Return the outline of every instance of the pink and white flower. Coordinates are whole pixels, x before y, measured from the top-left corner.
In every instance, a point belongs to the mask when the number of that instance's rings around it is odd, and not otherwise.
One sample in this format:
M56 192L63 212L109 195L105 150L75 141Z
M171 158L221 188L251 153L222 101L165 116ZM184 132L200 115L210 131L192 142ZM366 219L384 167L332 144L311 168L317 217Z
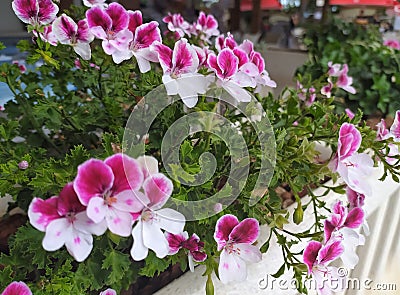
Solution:
M95 38L89 30L86 20L81 20L76 24L74 20L65 14L63 14L54 20L52 27L54 34L58 41L62 44L71 45L76 53L82 57L83 59L88 60L91 58L91 52L90 43Z
M340 75L341 65L342 64L333 64L332 60L331 62L330 60L328 63L328 75L332 77L338 77Z
M332 95L333 84L331 80L328 77L328 84L323 86L321 89L321 94L324 95L328 98L330 98Z
M106 289L105 291L100 292L100 294L98 295L117 295L117 293L114 289L108 288L110 289Z
M370 156L364 153L359 153L357 152L361 144L361 134L353 124L348 123L344 123L341 127L339 131L338 150L330 165L330 166L333 171L338 172L343 179L350 188L358 192L368 196L372 194L372 189L369 183L368 178L373 172L374 163Z
M240 102L249 102L251 98L250 94L242 87L254 86L253 81L249 80L243 72L239 72L239 65L241 61L236 54L238 54L238 50L236 53L232 50L228 48L224 48L219 52L217 56L214 54L210 54L208 57L208 64L209 68L213 70L218 78L217 82L217 86L224 88L233 98Z
M176 32L181 37L182 37L186 34L190 35L190 24L184 20L184 18L179 13L175 14L168 13L168 16L163 17L163 22L167 24L168 29L172 32Z
M115 234L126 237L130 235L132 227L133 221L132 213L140 211L143 205L137 198L141 194L139 190L143 182L143 174L138 162L134 159L122 154L116 154L103 161L96 159L91 159L85 162L78 167L78 172L74 182L74 188L82 204L87 206L87 216L96 223L100 223L106 221L109 230Z
M84 6L88 7L99 6L103 7L107 7L107 4L104 2L107 0L83 0L83 2Z
M101 235L105 232L106 228L105 223L96 224L88 218L86 211L86 207L80 203L71 183L69 183L63 189L58 196L45 200L38 198L34 198L31 203L28 210L28 214L30 222L34 227L41 231L45 232L45 236L42 242L43 248L48 251L54 251L60 249L64 244L69 252L78 262L85 260L90 253L93 247L93 239L92 234Z
M158 62L158 57L157 53L151 50L150 47L155 41L161 42L161 35L160 31L158 27L159 25L156 21L152 21L149 23L143 24L142 19L142 15L140 11L128 11L129 21L128 30L132 32L133 36L133 40L129 43L128 50L121 51L117 51L114 55L114 60L117 64L125 60L129 59L134 56L138 64L140 72L143 73L147 72L151 69L150 62Z
M35 27L49 24L55 19L57 14L59 10L58 6L50 0L14 0L12 3L12 7L15 13L19 19L23 22L31 25Z
M347 75L348 71L348 65L346 64L344 64L342 69L339 73L339 74L338 78L336 82L336 86L352 94L355 94L356 92L355 88L352 86L351 86L353 82L353 78Z
M91 33L97 38L102 39L102 46L105 53L113 56L118 55L118 52L128 50L129 43L133 38L132 32L128 29L129 21L129 17L128 13L123 6L117 3L113 2L105 9L99 6L95 6L89 9L86 13L87 22Z
M348 119L353 119L355 116L355 114L348 108L346 108L345 111L346 115L350 118Z
M194 262L203 262L207 258L207 254L203 251L204 243L200 241L200 239L195 233L189 238L187 231L183 232L183 233L175 235L170 233L165 233L169 244L170 249L169 254L172 255L176 254L181 249L185 249L188 254L188 259L189 267L192 272L194 271Z
M392 136L395 142L400 142L400 110L396 111L396 112L393 124L392 124L390 129L390 133Z
M133 244L130 252L133 259L137 261L145 259L147 257L149 249L153 250L158 258L162 258L169 254L169 244L167 239L162 230L163 229L168 232L174 234L178 234L182 232L185 224L185 217L180 213L172 209L168 208L161 209L167 201L171 194L173 189L172 181L162 174L158 173L148 176L143 184L143 188L144 194L140 194L138 198L142 203L142 209L137 216L137 222L132 231L133 240Z
M235 48L238 46L232 34L230 33L228 33L226 38L224 35L222 35L218 36L215 41L215 46L218 51L220 51L225 48L229 48L233 50ZM241 48L242 50L244 49L242 48Z
M315 241L310 241L303 252L303 260L308 269L308 274L311 274L317 285L317 294L332 294L332 288L334 292L340 291L341 287L346 285L343 282L344 278L340 276L336 267L328 266L328 265L342 255L344 248L340 241L334 240L324 245L322 243Z
M195 25L196 30L200 32L203 36L202 38L207 41L210 37L219 35L218 24L217 20L211 15L207 15L202 11L201 11L197 20L197 22Z
M253 218L247 218L240 222L235 215L226 214L217 220L214 238L218 245L218 250L221 251L218 271L220 279L224 284L234 281L242 281L246 279L247 275L247 271L246 262L255 263L261 261L262 255L260 251L256 246L252 245L257 239L259 235L259 224L257 220Z
M339 201L333 206L332 215L325 221L324 226L325 242L333 239L342 241L343 249L343 253L341 256L343 263L349 268L353 269L358 262L359 259L356 250L357 246L364 244L365 240L364 236L355 231L355 229L360 227L364 222L364 213L362 209L358 207L353 207L350 211L343 205L341 201Z
M20 281L21 282L13 282L7 286L1 294L2 295L32 295L32 293L30 289L24 282Z
M253 51L253 44L249 41L244 41L238 48L244 48L243 51L247 53L247 51L251 50L249 54L249 65L255 65L255 69L253 66L243 66L241 70L246 72L254 77L255 82L257 86L254 92L262 95L266 95L266 93L270 91L270 88L274 88L277 86L276 82L271 79L268 73L265 68L265 63L264 59L259 52Z
M203 94L207 91L210 81L203 75L197 73L199 62L197 54L194 48L189 44L184 37L175 43L174 50L159 42L155 41L152 47L154 51L158 54L159 61L164 73L162 79L168 95L173 95L178 94L181 98L186 106L190 108L194 107L197 103L198 99L198 94Z
M379 141L385 140L391 137L391 133L389 131L386 126L386 122L384 119L380 119L382 120L376 125L377 129L377 138L375 138Z
M151 156L144 155L137 158L137 162L138 162L144 176L144 180L146 180L151 175L159 173L158 164L158 163L157 159Z
M383 45L399 50L400 50L400 42L398 40L394 39L388 39L383 42Z

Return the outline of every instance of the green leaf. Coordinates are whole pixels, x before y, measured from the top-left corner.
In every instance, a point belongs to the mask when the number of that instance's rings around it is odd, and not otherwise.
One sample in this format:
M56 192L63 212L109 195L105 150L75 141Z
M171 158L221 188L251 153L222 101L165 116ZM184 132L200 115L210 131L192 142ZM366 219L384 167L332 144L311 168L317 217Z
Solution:
M160 273L168 268L170 264L169 259L165 258L161 259L157 257L156 256L154 252L150 251L148 256L146 257L145 262L145 266L140 269L139 274L142 275L149 277L153 277L156 274L160 274Z
M107 269L111 271L107 278L106 283L111 285L112 284L118 283L121 279L122 276L123 278L131 265L130 259L130 255L129 254L125 254L115 250L110 250L106 255L105 259L103 260L102 269Z
M278 278L284 273L285 269L285 264L283 264L278 270L276 273L271 275L272 276L275 278Z

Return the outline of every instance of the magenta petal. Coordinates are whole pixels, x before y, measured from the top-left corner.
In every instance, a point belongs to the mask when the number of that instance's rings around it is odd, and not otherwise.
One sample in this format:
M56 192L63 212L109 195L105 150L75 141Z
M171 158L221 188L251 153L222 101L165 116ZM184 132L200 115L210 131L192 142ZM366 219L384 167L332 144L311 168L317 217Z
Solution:
M181 39L176 43L173 52L172 59L172 63L178 73L182 73L193 72L197 69L198 63L198 59L197 61L195 60L193 55L189 48L190 48L190 45L188 44L186 39ZM196 59L197 58L197 54L195 54Z
M139 189L143 182L144 177L140 166L138 162L134 159L122 154L116 154L104 160L104 163L110 167L114 175L114 180L112 190L113 194L117 194L123 191L128 190L135 190Z
M61 217L58 213L57 208L57 204L58 198L59 197L55 196L45 200L38 198L34 198L31 203L28 210L28 214L30 223L36 228L41 231L45 231L48 224L52 221Z
M80 20L77 25L78 25L78 29L76 37L78 41L85 42L90 43L93 39L94 38L89 29L88 24L86 20Z
M353 208L348 214L344 224L345 227L353 228L357 228L363 223L364 219L364 213L362 209L360 208Z
M171 70L173 65L172 64L172 50L167 46L159 42L155 42L153 45L155 52L157 52L159 59L159 61L164 71Z
M218 54L217 58L217 62L223 73L223 77L226 79L231 77L235 74L237 73L238 69L239 60L229 48L225 48Z
M357 207L362 207L364 204L365 199L365 195L363 194L361 194L353 190L349 187L347 187L346 192L350 207L350 209Z
M248 62L249 62L249 59L247 54L242 50L238 48L234 48L233 51L234 55L238 58L239 63L238 64L238 68L239 68Z
M38 18L40 23L45 25L50 23L55 19L57 14L59 10L58 6L50 0L38 0L39 4L39 9Z
M216 54L210 54L207 59L207 63L210 68L214 70L216 74L220 79L224 79L223 73L217 62L217 56L214 55Z
M202 262L206 260L207 256L207 254L203 252L199 251L191 251L190 253L192 256L194 261L198 262Z
M128 28L134 35L137 28L138 27L143 24L142 15L141 11L137 10L135 11L128 11L129 22L128 24Z
M32 295L32 293L30 289L25 283L21 281L22 282L13 282L6 287L1 295Z
M264 59L259 52L252 52L250 56L251 62L255 64L258 68L259 72L262 73L265 69L265 63Z
M110 4L106 10L107 15L108 14L112 21L112 25L111 30L114 32L118 32L128 28L129 20L128 12L125 9L121 4L114 2Z
M76 194L72 183L68 183L62 190L59 195L57 205L58 213L63 216L67 215L69 213L77 213L86 210L86 207L81 204Z
M393 123L390 129L390 133L392 133L397 140L400 140L400 110L398 110L397 112L396 110L395 118Z
M322 245L320 242L314 241L310 241L306 247L303 253L303 260L306 265L307 265L308 269L308 271L309 275L312 271L313 266L316 261L317 257L319 252L322 247Z
M229 240L230 240L236 243L246 243L250 244L254 243L257 239L259 235L259 224L257 220L253 218L247 218L242 221L236 226L233 229L229 236Z
M19 19L25 23L31 23L33 19L37 19L37 17L39 10L39 5L37 0L14 0L12 3L12 7L15 13Z
M103 161L95 159L90 159L78 167L78 172L76 177L74 181L74 188L80 200L83 205L87 205L92 197L101 197L110 190L112 186L114 181L114 177L112 169L107 165Z
M91 8L86 12L86 16L89 28L97 27L100 26L106 32L110 29L111 29L112 24L112 20L108 14L99 6L95 6Z
M75 37L77 33L78 27L76 23L68 16L64 14L63 15L56 19L54 21L52 25L52 30L54 33L57 39L58 40L63 44L71 44L72 42L76 42Z
M235 226L239 224L239 222L236 216L230 214L226 214L218 219L215 230L214 237L215 240L218 244L218 250L221 250L229 239L230 234L235 227Z
M152 22L145 24L141 25L136 29L134 41L135 43L135 47L137 47L137 49L146 48L148 47L156 41L162 42L161 41L161 34L156 21L152 21Z
M339 257L344 251L344 248L341 242L342 241L337 240L330 243L329 242L323 247L321 249L318 254L318 259L319 263L325 265Z
M147 197L149 198L150 202L148 205L148 207L154 210L160 209L165 203L171 195L173 189L173 185L171 180L167 178L164 174L158 173L149 176L143 184L143 188Z
M349 123L344 123L341 127L339 131L338 151L339 161L342 161L347 158L354 154L359 148L361 144L362 138L360 133L354 125Z
M330 221L326 220L325 219L324 226L324 235L325 241L328 241L331 237L333 232L336 228Z
M182 244L186 239L183 234L177 234L177 235L170 233L166 233L166 238L168 242L170 249L169 254L172 255L177 253L182 246Z

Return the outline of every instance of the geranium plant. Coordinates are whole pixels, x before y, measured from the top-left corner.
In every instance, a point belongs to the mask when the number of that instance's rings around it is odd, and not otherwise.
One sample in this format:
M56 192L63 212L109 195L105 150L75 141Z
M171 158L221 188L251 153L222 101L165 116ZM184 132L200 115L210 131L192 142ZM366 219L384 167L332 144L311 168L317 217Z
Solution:
M32 42L21 41L17 47L27 53L27 69L22 71L19 64L3 64L0 68L0 80L8 85L14 96L4 107L0 128L1 141L0 192L2 197L13 198L9 210L18 207L26 211L29 219L9 240L9 253L0 254L0 288L6 295L20 289L29 294L121 294L142 276L153 277L176 263L181 269L194 271L197 264L205 265L206 294L213 294L212 273L224 283L247 280L247 265L260 262L275 235L286 259L275 276L279 276L287 269L292 269L300 292L307 291L302 283L307 274L320 279L331 261L340 257L346 266L354 268L358 260L354 245L361 245L365 236L356 230L364 224L363 199L373 197L366 178L378 164L384 167L383 179L389 175L398 181L399 170L400 112L390 130L381 123L377 132L361 122L362 112L335 114L333 105L335 89L356 93L346 64L327 63L328 71L317 80L300 79L297 89L286 88L281 95L274 96L270 90L277 85L269 76L262 55L249 40L238 43L231 35L219 35L217 20L201 11L196 23L190 24L177 14L170 14L163 19L169 30L161 33L157 21L143 22L141 11L128 11L118 3L107 4L103 1L84 1L85 7L72 7L69 11L59 12L57 5L49 0L13 0L13 9L33 35ZM312 227L301 233L290 232L284 226L291 222L301 224L304 210L313 210L315 219ZM286 187L293 195L295 210L291 217L282 202L278 187ZM331 210L326 204L323 197L333 190L349 197L338 201ZM309 242L303 253L293 251L292 247L304 240ZM322 196L313 195L313 189L319 185L326 190ZM311 197L311 202L302 202L301 193L305 189ZM324 144L330 156L323 158L318 151ZM268 240L260 240L260 230L270 231ZM334 187L325 185L326 178L338 179ZM320 293L327 286L319 284Z

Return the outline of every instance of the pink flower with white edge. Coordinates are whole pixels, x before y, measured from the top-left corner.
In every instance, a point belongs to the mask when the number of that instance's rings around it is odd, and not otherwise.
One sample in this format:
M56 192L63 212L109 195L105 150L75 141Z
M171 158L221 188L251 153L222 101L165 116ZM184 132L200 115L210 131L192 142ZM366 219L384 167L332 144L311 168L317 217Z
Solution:
M83 2L84 6L89 7L98 6L103 7L107 7L107 4L104 2L107 0L83 0Z
M255 81L257 85L255 92L256 93L264 94L266 91L270 91L270 88L274 88L277 86L276 82L271 79L268 72L266 71L265 67L265 63L264 59L259 52L252 51L250 54L250 61L256 66L258 70L258 74L255 77ZM250 44L248 50L250 50L250 46L253 46L251 45ZM246 44L247 43L242 43L242 45Z
M349 187L346 188L346 193L348 200L350 209L357 208L362 208L364 205L365 199L365 195L359 193L353 190Z
M50 0L14 0L12 3L12 7L17 17L23 22L31 25L35 27L46 25L50 23L55 19L57 14L59 10L58 6Z
M400 110L397 110L395 116L394 121L390 129L390 133L396 142L400 142Z
M181 213L169 208L165 208L161 209L167 201L171 194L173 189L172 181L161 173L151 175L144 181L143 186L144 194L139 195L138 199L142 202L142 209L138 214L137 222L132 231L133 240L133 244L130 252L133 259L137 261L143 260L147 257L149 249L153 250L158 258L162 258L169 254L169 243L162 230L174 234L178 234L182 232L185 224L185 218Z
M341 65L342 64L333 64L332 61L329 61L328 64L328 75L332 77L338 77L340 75Z
M169 254L172 255L176 254L180 249L184 249L188 252L188 257L189 269L194 273L194 262L203 262L207 258L207 254L203 250L204 246L204 242L201 242L199 237L195 233L189 238L188 234L186 231L182 233L175 235L170 233L166 233L166 237L168 241L170 249Z
M244 281L247 277L247 271L246 262L253 263L261 261L262 255L260 251L256 246L252 245L257 239L259 235L259 224L257 220L253 218L247 218L240 222L235 215L226 214L217 220L214 238L217 243L219 252L221 251L218 271L221 282L225 284L234 281Z
M99 293L101 294L98 295L117 295L117 292L113 289L110 288L106 290Z
M253 42L247 39L246 39L237 47L240 49L244 51L251 59L251 55L254 51L254 46Z
M13 64L17 65L21 73L22 74L26 72L27 70L25 65L16 60L15 60L11 62L13 63L11 64Z
M137 162L138 162L144 176L144 179L146 179L151 175L159 173L158 164L158 163L157 159L151 156L144 155L137 158Z
M353 119L355 116L355 114L348 108L346 108L345 111L346 115L350 118L348 119Z
M348 123L343 123L339 131L338 148L338 157L340 162L351 156L358 150L361 144L362 138L361 134L356 127L352 124Z
M332 81L328 78L328 84L323 86L321 89L321 94L324 95L328 98L330 98L332 94L333 85Z
M392 39L388 39L383 42L383 45L399 50L400 50L400 42L398 40Z
M175 14L168 13L168 16L163 17L163 22L167 24L168 29L172 32L176 32L181 37L182 37L186 34L190 35L189 28L190 30L190 24L184 20L184 18L179 13Z
M239 63L240 61L238 57L234 52L234 51L228 48L224 48L219 52L217 56L214 54L210 54L208 58L208 64L209 68L213 70L218 78L217 82L217 86L224 88L233 98L240 102L248 102L252 99L250 95L243 87L251 86L251 83L239 84L239 81L242 76L243 79L243 73L239 73Z
M207 91L210 81L203 75L197 73L199 62L195 49L189 44L184 37L175 43L174 50L159 42L155 41L152 46L153 50L158 54L159 61L164 73L162 79L168 95L174 95L178 94L186 106L190 108L194 107L197 103L198 99L198 94L203 94Z
M28 210L28 214L30 222L34 227L41 231L45 232L45 236L42 242L43 248L48 251L54 251L60 249L64 244L69 252L78 262L85 260L90 253L93 247L93 239L92 234L101 235L106 231L106 227L105 223L96 224L88 218L86 211L86 207L81 204L73 188L72 183L68 183L63 189L59 195L46 200L38 198L34 198L31 203Z
M370 156L366 154L357 152L361 144L361 134L353 124L348 123L344 123L339 130L338 150L334 158L330 164L330 168L335 172L338 172L347 185L357 192L364 194L368 196L372 194L372 189L369 183L368 177L373 171L374 163Z
M348 65L346 64L344 64L342 69L339 73L339 74L338 78L336 82L336 86L352 94L355 94L356 92L355 88L352 86L351 85L353 81L353 78L347 75L348 71Z
M117 3L113 2L105 9L99 6L95 6L89 9L86 13L87 22L91 33L97 38L102 39L102 46L105 53L113 56L120 51L128 50L129 43L133 38L132 31L128 30L129 18L128 13L123 6Z
M143 205L137 198L140 194L139 190L143 182L143 173L137 161L129 156L121 154L116 154L103 161L96 159L90 159L79 166L77 175L74 181L74 188L82 204L87 206L87 216L96 223L100 223L105 220L110 231L115 234L126 237L130 235L133 222L133 218L131 213L138 212L142 209Z
M197 30L202 33L202 39L208 41L209 38L213 36L219 36L218 23L217 21L211 14L207 15L202 11L199 13L199 16L195 25L196 30Z
M215 41L215 46L218 51L220 51L225 48L229 48L233 50L235 48L238 46L232 34L230 33L228 33L226 38L224 35L222 35L218 36Z
M342 255L344 248L340 241L336 240L324 245L316 241L310 241L303 252L303 260L308 269L308 274L312 276L316 283L318 294L332 294L332 291L340 291L345 285L344 277L339 275L338 268L328 265Z
M52 25L52 28L55 36L60 43L72 46L75 52L79 55L85 60L89 60L91 57L91 53L90 42L92 42L94 38L93 34L89 30L86 20L81 20L76 24L74 20L65 14L62 14L61 16L55 19Z
M133 40L129 43L128 50L119 51L115 52L114 56L114 60L117 64L125 60L129 59L134 56L138 64L140 72L143 73L147 72L151 69L150 62L158 62L158 57L157 53L151 50L150 47L155 41L161 42L161 35L159 25L156 21L151 21L150 23L142 24L142 15L140 11L128 11L129 18L129 22L128 29L132 32L133 36Z
M341 240L343 247L343 254L341 255L341 259L346 267L353 269L359 260L356 250L358 245L364 245L365 239L363 235L354 230L360 227L364 221L364 213L362 209L357 206L349 211L342 203L340 200L333 206L332 215L324 222L324 229L325 241L327 242L332 239Z
M376 140L380 141L388 139L391 135L391 134L387 128L386 126L386 122L384 119L380 119L382 120L376 125L377 129L377 135Z
M1 294L2 295L32 295L32 293L30 289L24 282L20 281L21 282L13 282L7 286Z

